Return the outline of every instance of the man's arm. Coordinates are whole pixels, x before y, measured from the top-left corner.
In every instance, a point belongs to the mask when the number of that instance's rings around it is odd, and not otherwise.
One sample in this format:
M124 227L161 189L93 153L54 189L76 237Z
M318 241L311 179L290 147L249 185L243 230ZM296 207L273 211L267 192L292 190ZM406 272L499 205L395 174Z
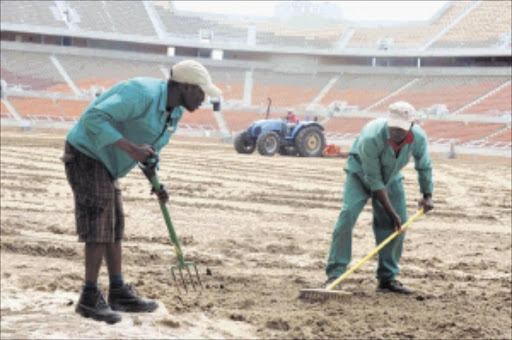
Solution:
M375 198L377 198L380 203L382 204L391 220L393 225L393 228L395 231L400 229L402 223L401 219L398 214L397 214L393 208L389 199L389 197L385 188L378 190L373 193Z
M131 142L124 137L111 144L117 147L128 153L131 158L138 162L142 162L146 161L149 157L158 157L157 153L152 149L150 145L146 144L142 144L138 145Z
M358 151L364 173L364 178L370 187L372 192L385 188L381 173L380 154L378 147L373 139L369 138L361 138L358 147Z
M417 133L414 150L413 151L413 156L415 160L415 168L418 173L418 180L420 188L420 192L423 194L423 198L419 200L418 204L419 208L423 208L425 213L433 209L434 207L432 199L433 188L432 171L432 167L427 144L427 138L422 130Z
M140 89L135 86L128 83L123 83L116 86L109 91L107 98L96 104L85 112L82 118L85 127L88 133L92 135L97 148L100 149L108 145L111 145L125 137L115 127L118 123L122 123L131 119L145 111L147 105L145 96ZM130 145L122 144L128 149Z
M394 210L390 202L382 177L378 146L374 143L376 142L370 138L364 138L360 140L358 148L360 158L365 175L365 180L369 185L374 197L382 204L393 224L395 231L401 227L401 221L399 215Z

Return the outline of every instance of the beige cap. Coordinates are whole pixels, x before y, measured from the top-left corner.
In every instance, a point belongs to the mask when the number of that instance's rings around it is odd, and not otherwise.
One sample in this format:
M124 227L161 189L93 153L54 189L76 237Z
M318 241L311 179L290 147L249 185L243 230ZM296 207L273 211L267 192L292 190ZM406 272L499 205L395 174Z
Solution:
M404 130L409 130L414 119L415 110L413 106L406 102L400 101L394 103L389 106L389 114L387 119L389 127L396 127L400 128Z
M210 75L207 69L201 64L193 60L187 59L189 60L184 60L172 66L171 71L171 75L170 79L177 82L182 83L186 83L196 85L200 87L205 94L213 98L221 97L222 91L217 87L213 83Z

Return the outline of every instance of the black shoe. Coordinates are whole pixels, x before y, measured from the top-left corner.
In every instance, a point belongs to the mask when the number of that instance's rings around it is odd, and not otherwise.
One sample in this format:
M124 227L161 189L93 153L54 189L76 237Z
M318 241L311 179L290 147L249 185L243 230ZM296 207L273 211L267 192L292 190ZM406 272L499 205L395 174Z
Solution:
M412 290L404 286L397 280L389 280L385 281L380 281L378 286L377 291L382 292L391 292L403 294L412 294L413 292Z
M331 277L327 279L322 286L323 289L325 289L335 281L339 278L336 277ZM339 286L338 285L334 287L333 290L339 290Z
M83 291L77 304L75 310L78 313L87 318L91 317L95 320L104 321L110 324L114 324L121 321L121 316L117 313L113 312L106 302L103 296L99 290L95 290L91 291Z
M120 288L110 289L108 300L110 306L114 311L131 312L151 312L155 310L158 306L156 302L152 300L144 300L138 296L131 286L126 284Z

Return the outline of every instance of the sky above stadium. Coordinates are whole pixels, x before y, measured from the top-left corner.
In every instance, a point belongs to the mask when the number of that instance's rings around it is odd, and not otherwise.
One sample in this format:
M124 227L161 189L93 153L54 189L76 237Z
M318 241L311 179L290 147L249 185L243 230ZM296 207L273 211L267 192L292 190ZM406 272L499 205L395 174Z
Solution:
M328 1L339 6L343 14L344 20L357 21L418 21L427 20L431 18L433 14L443 7L448 1ZM241 15L246 16L273 17L276 4L280 1L174 1L174 5L177 10L197 12L206 12L221 14Z

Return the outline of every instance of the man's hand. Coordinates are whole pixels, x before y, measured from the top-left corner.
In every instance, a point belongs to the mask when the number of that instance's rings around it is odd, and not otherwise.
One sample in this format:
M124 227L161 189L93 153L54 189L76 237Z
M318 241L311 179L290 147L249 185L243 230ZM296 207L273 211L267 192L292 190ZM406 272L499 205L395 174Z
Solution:
M424 209L424 213L426 213L433 209L434 209L433 201L432 200L432 196L428 194L426 194L422 199L418 201L418 207Z
M134 144L134 147L127 151L130 157L133 159L138 162L144 162L148 160L149 158L154 157L158 157L158 154L152 149L150 145L144 144L140 144L138 145Z
M395 231L399 231L401 227L402 223L400 216L393 211L389 213L389 217L391 218L393 229Z
M128 140L123 138L112 144L117 147L118 147L128 153L131 158L138 162L143 162L147 161L150 157L158 157L158 154L154 151L150 145L146 144L133 144Z
M400 230L401 226L401 219L392 206L387 193L386 189L381 189L374 192L375 198L382 204L388 215L391 220L391 223L394 231Z
M151 190L151 194L157 194L158 198L160 203L164 204L168 202L169 200L169 195L167 190L167 186L161 184L160 191L156 191L153 189Z

